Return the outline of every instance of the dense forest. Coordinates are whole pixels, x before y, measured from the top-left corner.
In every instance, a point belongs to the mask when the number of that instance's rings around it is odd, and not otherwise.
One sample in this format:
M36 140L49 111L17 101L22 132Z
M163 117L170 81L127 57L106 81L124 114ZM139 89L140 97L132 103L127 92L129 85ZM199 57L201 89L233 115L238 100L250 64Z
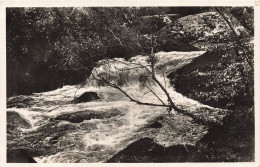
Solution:
M23 154L34 158L40 162L210 162L221 162L254 161L254 16L254 9L249 7L102 7L80 7L76 8L7 8L6 12L7 60L7 133L9 162L13 162L16 156ZM100 124L91 123L86 120L107 120L107 124L102 122L106 128L112 122L119 128L124 116L128 119L129 115L124 115L126 110L138 114L139 109L125 109L124 106L136 107L122 101L135 102L135 105L147 105L166 108L168 110L147 108L143 110L155 110L146 113L143 125L133 125L138 128L131 131L131 137L125 138L115 145L118 149L98 144L87 144L82 141L82 133L103 133L99 128ZM76 93L91 86L96 88L85 97L75 99ZM143 84L135 99L130 94L136 82ZM147 93L143 87L162 105L153 101L148 103L139 99L145 98ZM82 98L89 101L93 101L93 110L87 106L81 106ZM103 90L102 86L112 87L119 93L111 92L110 88ZM104 106L104 113L99 111L98 105ZM78 151L75 155L68 155L71 150ZM85 135L86 140L92 140L93 136ZM55 113L68 109L68 113ZM116 100L120 106L114 107ZM142 71L147 70L151 77ZM166 95L161 97L160 90ZM75 134L81 133L71 137L69 133ZM173 115L173 110L180 114ZM69 124L61 123L68 120ZM81 151L83 144L86 149ZM74 140L81 140L73 144ZM73 95L67 96L72 91ZM131 119L135 119L132 113ZM174 128L169 122L173 122ZM142 62L145 57L147 61ZM138 68L142 69L134 72ZM111 105L106 104L111 101Z
M128 58L140 54L146 54L151 46L144 46L148 40L145 35L155 33L158 37L155 45L155 52L160 51L167 51L178 50L176 51L197 50L193 45L188 44L200 39L199 34L192 34L192 29L185 28L185 33L181 34L183 23L176 23L170 19L175 20L180 17L193 14L210 11L214 11L214 9L205 7L199 8L191 8L187 7L185 8L12 8L7 10L7 46L8 96L23 94L27 94L54 89L65 84L75 84L84 80L94 64L105 56L114 57L123 57ZM248 33L253 34L253 16L251 8L242 9L236 8L228 8L233 17L236 17L247 30ZM232 41L232 34L223 33L220 39L208 39L214 42ZM214 17L208 16L204 18L208 28L215 28L212 24ZM139 41L136 41L136 35L139 35ZM120 43L115 37L120 37ZM158 17L149 17L154 15L158 15ZM196 33L202 33L202 30ZM213 36L211 38L219 38ZM166 18L165 14L168 14Z

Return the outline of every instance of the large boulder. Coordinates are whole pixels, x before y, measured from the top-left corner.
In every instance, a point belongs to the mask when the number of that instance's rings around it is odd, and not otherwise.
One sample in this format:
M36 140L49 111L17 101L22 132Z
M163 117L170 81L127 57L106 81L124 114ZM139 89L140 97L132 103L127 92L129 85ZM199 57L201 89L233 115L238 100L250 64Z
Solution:
M215 12L204 12L206 13L201 13L193 15L189 15L178 19L175 23L177 25L181 27L182 27L182 32L185 38L190 42L199 42L203 41L212 42L221 42L230 41L236 38L234 38L234 34L231 30L227 23L224 19L219 13ZM228 15L227 16L231 21L235 28L237 34L241 37L247 36L248 34L247 30L233 17L232 17Z
M156 143L153 139L149 138L142 138L132 143L127 147L115 155L110 159L106 162L190 162L194 161L192 157L193 146L187 145L178 145L169 147L165 147L161 145Z
M192 51L198 51L199 49L188 42L180 33L173 32L167 25L166 27L161 30L159 35L160 35L157 40L159 41L160 45L156 46L156 49L162 51L168 52L173 51L181 51L185 52ZM167 38L164 37L167 36Z
M227 47L222 47L206 53L194 59L191 63L184 66L175 72L172 73L168 76L174 85L175 90L188 97L213 107L223 108L232 110L222 118L222 126L214 126L209 129L209 133L197 143L198 149L200 152L198 156L200 156L202 161L206 162L213 161L217 162L224 161L254 161L254 81L253 68L251 68L249 64L253 64L253 43L253 39L243 39L241 41L247 54L248 55L242 54L243 58L239 60L238 53L243 53L242 50L233 46ZM242 71L244 75L240 73ZM203 111L204 114L207 111Z
M249 38L250 42L243 43L244 48L247 53L247 59L238 61L238 57L236 47L232 46L223 50L223 47L216 50L208 52L194 59L191 63L184 66L175 72L172 73L168 76L171 80L176 90L177 91L188 97L199 101L205 104L215 107L222 108L233 109L238 106L250 106L254 103L252 98L254 82L253 77L253 69L248 65L253 63L253 42ZM243 69L244 76L238 72ZM240 48L239 53L243 52Z

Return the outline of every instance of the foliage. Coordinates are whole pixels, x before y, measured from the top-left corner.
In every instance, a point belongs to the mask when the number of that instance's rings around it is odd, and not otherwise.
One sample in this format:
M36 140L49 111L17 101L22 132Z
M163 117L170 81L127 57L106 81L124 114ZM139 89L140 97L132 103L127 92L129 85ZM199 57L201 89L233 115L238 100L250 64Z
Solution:
M250 7L243 7L245 8L237 7L233 7L225 9L230 13L233 14L231 15L238 19L243 26L249 31L250 35L253 35L254 33L254 8Z

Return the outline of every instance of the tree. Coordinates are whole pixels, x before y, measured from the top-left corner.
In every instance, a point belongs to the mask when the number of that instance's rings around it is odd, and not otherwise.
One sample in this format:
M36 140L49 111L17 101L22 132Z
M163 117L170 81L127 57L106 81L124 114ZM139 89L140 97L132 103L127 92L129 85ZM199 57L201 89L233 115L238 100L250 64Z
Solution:
M163 75L165 81L165 71L158 72L157 63L157 58L155 53L162 42L158 40L166 38L170 34L163 34L161 30L165 27L165 23L163 21L164 14L159 12L157 13L156 17L152 17L151 19L147 19L147 17L136 17L135 13L137 8L127 9L123 13L122 10L118 9L117 14L123 20L116 20L120 23L124 22L122 27L118 26L114 27L110 25L118 25L106 23L107 28L107 32L110 36L109 39L112 40L114 45L127 46L133 46L132 49L139 47L143 52L141 53L148 55L146 62L127 62L122 60L105 58L107 59L102 63L105 65L108 72L104 74L96 69L92 72L92 79L94 78L103 84L115 88L121 92L132 101L138 104L142 105L146 105L166 107L169 112L173 109L179 113L189 116L201 123L207 125L215 125L220 123L217 121L207 120L207 118L192 114L188 111L179 108L175 103L165 85L167 84L158 79L157 74ZM146 84L145 81L143 87L147 88L160 102L161 104L158 103L144 102L137 99L132 95L131 95L120 86L123 81L119 83L113 81L112 71L112 67L115 62L123 64L129 67L122 70L123 72L128 71L133 69L138 71L137 69L144 71L142 76L147 82ZM236 33L236 31L233 25L221 10L222 9L216 8L216 9L224 19L232 30L234 34L237 45L234 47L240 47L245 55L240 57L244 59L248 59L248 56L241 43L240 38ZM248 74L242 64L242 68L238 69L240 72L248 92L250 94L249 86L245 78ZM164 94L168 100L163 101L157 93L155 92L153 87L154 85L158 86ZM249 60L247 60L248 64L247 64L252 70L252 65ZM131 45L127 42L129 38L124 37L131 37ZM127 36L125 32L131 32L131 36ZM178 35L178 31L176 31L176 35ZM118 29L116 28L121 27Z

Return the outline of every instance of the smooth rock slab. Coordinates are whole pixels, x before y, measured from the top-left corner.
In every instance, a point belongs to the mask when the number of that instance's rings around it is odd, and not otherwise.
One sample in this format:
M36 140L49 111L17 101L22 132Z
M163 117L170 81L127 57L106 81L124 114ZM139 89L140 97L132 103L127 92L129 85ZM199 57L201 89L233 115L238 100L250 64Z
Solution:
M123 115L121 114L123 113L116 109L110 109L112 110L104 111L94 111L88 110L84 111L80 111L72 113L68 113L60 115L55 118L57 120L65 120L74 123L79 123L85 121L83 120L97 119L101 119L114 117L118 115Z

